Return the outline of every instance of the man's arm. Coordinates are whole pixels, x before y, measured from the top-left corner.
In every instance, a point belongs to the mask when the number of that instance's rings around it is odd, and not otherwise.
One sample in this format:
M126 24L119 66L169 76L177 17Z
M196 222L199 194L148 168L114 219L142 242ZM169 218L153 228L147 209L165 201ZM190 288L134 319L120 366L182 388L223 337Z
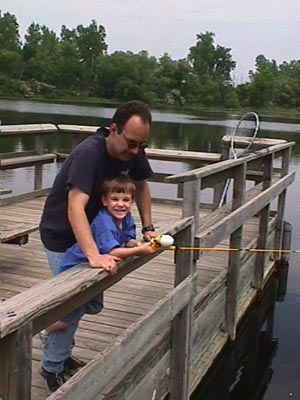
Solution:
M149 186L146 180L139 181L135 181L136 189L136 202L139 212L141 220L142 226L143 227L147 226L152 225L151 204L151 199ZM157 236L154 231L149 233L149 231L144 233L144 239L148 241L153 237Z
M77 242L81 250L86 257L89 263L92 268L102 268L112 274L116 272L116 262L120 260L116 257L109 255L101 255L98 250L90 229L90 225L85 212L85 208L90 197L85 193L74 187L72 187L68 193L68 219Z

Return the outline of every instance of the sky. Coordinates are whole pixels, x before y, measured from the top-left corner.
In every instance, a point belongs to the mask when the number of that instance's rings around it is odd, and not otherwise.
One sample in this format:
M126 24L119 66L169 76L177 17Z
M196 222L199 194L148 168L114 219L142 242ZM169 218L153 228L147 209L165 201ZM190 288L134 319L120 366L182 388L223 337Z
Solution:
M188 54L190 47L196 44L197 34L208 31L215 33L215 44L231 49L232 59L238 63L232 76L236 84L247 81L249 70L255 69L255 58L262 53L268 60L274 60L280 65L283 61L300 60L300 0L294 0L108 0L0 0L0 8L2 15L6 12L15 15L20 26L20 32L22 40L27 29L32 22L45 25L59 35L61 26L66 25L70 30L80 24L88 26L94 18L99 25L104 25L107 35L106 40L109 55L117 50L137 52L145 49L152 56L158 58L167 52L173 60L185 58Z

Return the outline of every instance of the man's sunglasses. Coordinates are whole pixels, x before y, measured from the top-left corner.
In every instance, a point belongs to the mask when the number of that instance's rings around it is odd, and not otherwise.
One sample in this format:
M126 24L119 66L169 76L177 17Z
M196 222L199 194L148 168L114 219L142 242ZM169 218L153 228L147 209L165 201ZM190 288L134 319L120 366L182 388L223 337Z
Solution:
M137 149L135 148L144 149L148 147L148 146L147 142L138 142L134 140L131 140L126 137L123 132L119 133L121 134L127 143L128 149Z

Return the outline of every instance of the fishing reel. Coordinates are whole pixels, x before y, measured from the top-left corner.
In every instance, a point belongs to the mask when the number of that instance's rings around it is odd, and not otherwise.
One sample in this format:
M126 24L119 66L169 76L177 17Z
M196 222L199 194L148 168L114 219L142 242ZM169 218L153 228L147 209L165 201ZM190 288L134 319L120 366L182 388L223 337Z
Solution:
M150 244L153 247L158 251L161 249L161 250L166 249L170 249L174 250L175 249L174 242L175 242L174 238L170 235L160 235L153 238L151 239Z

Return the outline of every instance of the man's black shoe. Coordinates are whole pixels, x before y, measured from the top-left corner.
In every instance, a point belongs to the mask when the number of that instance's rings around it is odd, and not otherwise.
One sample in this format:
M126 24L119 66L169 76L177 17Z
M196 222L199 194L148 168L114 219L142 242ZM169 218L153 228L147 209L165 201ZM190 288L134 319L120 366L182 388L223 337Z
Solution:
M73 376L78 370L86 365L86 363L73 356L72 356L68 358L67 358L64 363L64 373L65 373L70 376Z
M41 376L45 378L47 386L49 393L53 393L54 392L61 386L62 386L65 381L66 381L64 376L63 372L59 373L52 373L47 371L43 368L41 368Z

